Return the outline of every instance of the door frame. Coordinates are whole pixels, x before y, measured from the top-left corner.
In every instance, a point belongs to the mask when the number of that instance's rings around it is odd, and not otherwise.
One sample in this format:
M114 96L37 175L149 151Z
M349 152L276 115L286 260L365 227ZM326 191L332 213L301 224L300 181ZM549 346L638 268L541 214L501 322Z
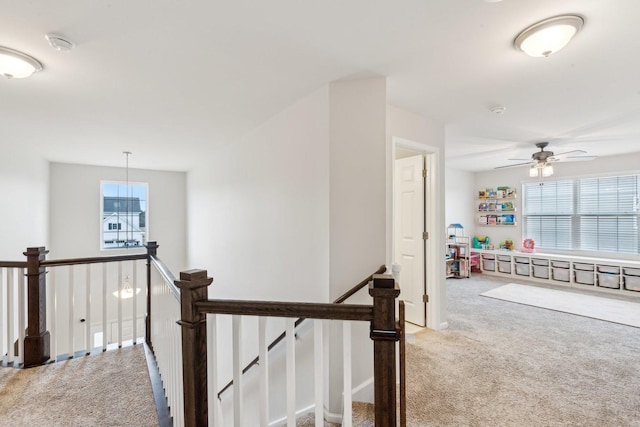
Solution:
M437 322L441 318L440 313L444 309L443 304L445 300L444 277L440 270L444 270L444 264L438 260L443 259L442 253L444 229L441 208L444 203L444 199L438 190L440 183L442 172L438 166L440 164L441 152L440 148L393 136L391 140L390 179L389 185L390 189L388 211L390 215L387 258L390 266L393 261L395 250L395 221L393 205L395 196L395 190L394 186L396 147L408 149L424 156L425 160L425 166L428 172L425 182L425 230L429 236L425 245L425 281L423 290L429 297L429 302L425 303L426 321L426 327L433 329L443 329L447 327L447 322Z

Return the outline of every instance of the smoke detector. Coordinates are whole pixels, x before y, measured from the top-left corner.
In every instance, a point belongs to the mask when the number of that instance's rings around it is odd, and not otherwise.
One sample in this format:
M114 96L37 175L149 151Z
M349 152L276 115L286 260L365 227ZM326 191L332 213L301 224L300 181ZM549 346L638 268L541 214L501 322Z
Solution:
M502 106L494 106L490 108L490 111L495 114L499 115L503 114L506 110L506 107Z
M44 36L52 48L62 52L67 52L71 50L75 47L75 44L67 38L57 34L48 34Z

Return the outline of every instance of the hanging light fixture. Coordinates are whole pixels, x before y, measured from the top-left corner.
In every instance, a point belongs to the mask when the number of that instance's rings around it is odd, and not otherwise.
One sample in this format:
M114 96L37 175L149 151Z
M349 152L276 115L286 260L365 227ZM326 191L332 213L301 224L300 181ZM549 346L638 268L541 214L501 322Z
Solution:
M0 47L0 74L4 75L7 78L24 78L29 76L35 72L40 72L43 68L42 64L34 58L22 52L5 47Z
M112 293L116 298L125 299L131 299L134 295L134 289L131 287L128 274L125 278L122 288L120 291L117 290ZM141 292L141 288L135 287L135 294L139 294Z
M126 189L125 202L127 219L125 222L125 248L128 248L131 241L133 240L132 235L133 231L130 222L130 208L129 203L130 199L129 172L129 157L132 153L128 151L123 151L123 153L126 157ZM121 289L117 290L112 293L116 298L125 299L133 298L135 292L136 295L141 292L141 288L136 287L135 290L130 284L128 275L126 275Z
M126 157L126 189L125 202L126 216L125 239L125 248L128 248L131 241L130 236L132 237L132 233L130 219L130 199L129 176L129 157L132 153L128 151L123 151Z
M520 32L514 41L514 46L528 55L534 57L547 57L565 47L582 27L584 23L584 19L577 15L562 15L549 18L532 25Z

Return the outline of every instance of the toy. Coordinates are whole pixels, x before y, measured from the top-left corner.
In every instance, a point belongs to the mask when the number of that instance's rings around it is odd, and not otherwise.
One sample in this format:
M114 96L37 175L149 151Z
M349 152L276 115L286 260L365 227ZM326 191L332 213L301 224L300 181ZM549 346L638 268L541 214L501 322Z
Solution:
M472 247L476 249L483 249L487 248L489 244L489 240L488 236L474 236L473 238Z
M514 244L513 240L509 239L505 239L500 242L500 248L506 250L513 250L514 248Z
M524 252L531 253L529 252L534 252L535 243L533 239L528 238L523 240L521 251Z

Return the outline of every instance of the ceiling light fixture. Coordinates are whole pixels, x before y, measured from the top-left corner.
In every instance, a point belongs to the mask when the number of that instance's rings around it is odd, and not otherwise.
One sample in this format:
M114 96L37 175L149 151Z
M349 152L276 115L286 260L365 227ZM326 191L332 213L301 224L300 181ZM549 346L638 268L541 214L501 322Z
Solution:
M134 291L136 295L141 292L141 288L137 287L136 286L135 291L130 284L129 279L128 274L125 278L124 283L121 289L117 290L112 293L116 298L125 299L130 299L134 297Z
M549 18L532 25L521 32L514 40L514 46L528 55L534 57L547 57L565 47L575 35L582 27L584 23L584 19L577 15L562 15Z
M529 177L533 178L540 177L539 178L552 176L554 172L553 167L545 162L541 162L531 166L529 170Z
M24 78L29 76L35 72L41 71L43 68L41 63L34 58L22 52L5 47L0 47L0 74L4 75L7 78Z

